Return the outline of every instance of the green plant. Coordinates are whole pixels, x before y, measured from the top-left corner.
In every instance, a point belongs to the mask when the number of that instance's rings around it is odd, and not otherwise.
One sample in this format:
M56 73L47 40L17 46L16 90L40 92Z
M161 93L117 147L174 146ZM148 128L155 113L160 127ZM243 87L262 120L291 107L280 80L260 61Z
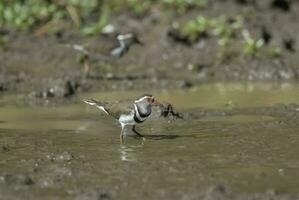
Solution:
M99 33L102 29L108 22L108 21L110 14L110 9L109 5L105 4L104 5L100 11L98 21L97 23L93 24L83 28L82 31L83 34L86 35L95 35Z
M5 46L9 39L9 37L5 35L1 35L0 33L0 47L3 48Z
M187 23L182 29L182 35L187 38L188 38L189 42L192 43L196 42L200 37L207 35L207 33L209 29L211 26L211 21L207 18L201 16L196 19L197 20L192 20L188 22Z
M244 45L243 50L245 54L250 55L256 56L259 55L261 50L264 45L264 43L263 39L253 39L250 35L249 31L245 29L245 30L242 31L242 33L244 40Z
M232 38L236 35L243 26L243 18L239 16L232 18L227 18L226 16L222 16L217 18L209 18L202 16L198 16L195 20L191 20L187 22L185 26L181 26L177 23L173 28L179 32L179 35L187 40L191 44L197 41L199 38L211 35L217 38L219 46L227 46L230 42Z
M188 9L193 7L197 7L197 8L206 6L206 5L208 2L208 0L162 0L162 2L163 4L172 8L173 8L180 13L185 13Z
M37 26L43 26L50 23L48 22L62 20L66 22L70 22L74 24L76 28L80 29L85 26L90 21L90 17L100 11L99 15L99 19L94 25L95 32L98 32L99 29L105 25L108 19L110 13L110 9L111 5L117 4L117 2L122 2L119 0L104 1L92 0L86 1L76 0L54 1L26 0L17 0L13 1L0 1L0 27L13 28L19 30L29 30Z
M93 35L98 34L101 30L108 22L111 15L120 11L129 10L138 15L142 14L149 10L156 1L154 0L90 0L86 1L78 0L66 0L62 1L56 0L47 1L35 0L16 0L12 1L8 0L2 0L0 3L0 27L8 28L9 29L24 30L41 29L38 33L50 32L56 26L57 22L63 22L60 24L74 25L69 27L79 30L86 35Z
M4 13L3 15L4 11L4 7L3 3L0 3L0 27L3 27L4 25Z
M45 21L52 19L58 18L62 18L63 14L59 10L58 6L54 4L50 4L45 1L28 0L25 4L21 1L7 2L2 2L0 8L2 11L1 19L0 21L2 26L14 27L18 29L27 29L40 22Z
M272 58L276 58L281 56L282 53L280 48L278 47L271 47L267 49L268 56Z
M175 31L175 37L180 40L188 44L193 44L199 40L200 38L208 36L213 37L217 40L220 47L218 54L218 58L221 60L229 60L236 56L236 52L234 45L232 45L234 39L243 36L243 46L242 53L246 55L257 56L264 55L271 57L279 57L281 54L281 49L276 47L271 47L265 48L264 39L256 39L252 37L247 29L244 29L244 20L242 16L230 17L225 16L221 16L216 18L209 18L202 16L200 16L195 19L189 21L183 26L176 22L174 23L172 27Z
M231 40L236 33L241 29L243 28L243 18L240 16L238 16L234 18L229 20L226 16L222 16L217 19L213 20L213 33L218 39L218 44L223 47L228 46L231 41Z
M127 0L128 7L133 13L137 15L141 15L145 13L145 12L149 10L152 5L153 1L151 0L142 0L144 1L136 0Z

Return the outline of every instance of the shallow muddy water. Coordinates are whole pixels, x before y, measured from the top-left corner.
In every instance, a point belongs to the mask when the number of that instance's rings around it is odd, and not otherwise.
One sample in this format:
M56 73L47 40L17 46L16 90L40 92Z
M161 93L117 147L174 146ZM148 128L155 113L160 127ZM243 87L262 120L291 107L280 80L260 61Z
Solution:
M211 187L220 185L218 193L223 186L234 196L246 196L273 190L279 193L297 194L299 190L299 117L299 93L299 85L287 84L219 84L203 85L188 91L152 91L160 100L172 103L186 118L181 120L171 120L155 117L136 128L147 137L145 141L127 136L122 146L119 141L120 127L116 122L99 111L81 102L88 97L109 100L114 100L138 96L143 92L119 92L95 94L85 94L74 99L68 104L45 107L22 105L17 95L0 96L0 194L3 199L151 199L194 199L205 198L216 199L211 193L216 192Z

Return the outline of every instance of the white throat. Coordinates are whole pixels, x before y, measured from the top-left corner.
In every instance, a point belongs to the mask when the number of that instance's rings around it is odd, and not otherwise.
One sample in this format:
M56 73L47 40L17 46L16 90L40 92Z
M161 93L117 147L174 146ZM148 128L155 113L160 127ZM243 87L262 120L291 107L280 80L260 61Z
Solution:
M139 99L134 101L135 103L139 103L142 102L147 98L153 98L150 96L145 96Z

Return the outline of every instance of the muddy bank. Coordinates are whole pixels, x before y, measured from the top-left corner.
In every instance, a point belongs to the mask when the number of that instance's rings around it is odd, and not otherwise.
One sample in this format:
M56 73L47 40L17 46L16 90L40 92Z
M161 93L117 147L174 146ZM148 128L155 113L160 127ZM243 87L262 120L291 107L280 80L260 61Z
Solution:
M154 88L163 89L177 88L184 89L204 82L240 80L253 81L257 80L276 81L297 81L299 72L297 51L298 47L297 20L299 13L299 5L297 1L283 4L268 0L263 2L249 1L211 1L202 9L192 9L182 15L172 14L167 15L161 8L152 8L147 14L137 17L126 12L122 12L112 16L109 23L116 27L117 31L110 34L91 37L84 37L76 32L65 30L49 35L35 36L31 33L18 32L11 30L4 30L0 33L8 37L8 41L3 44L0 49L0 91L13 91L29 93L36 97L70 96L77 92L88 91L113 90L144 89ZM244 29L248 30L253 37L263 39L265 52L258 56L244 55L243 48L244 43L242 35L238 34L232 37L231 45L224 49L218 45L218 39L209 33L204 37L200 37L192 43L188 44L171 34L173 22L183 24L199 16L215 18L222 16L233 19L237 16L242 16L244 20ZM117 58L111 56L111 50L119 45L115 35L119 33L135 32L144 45L133 45L123 57ZM83 45L89 52L89 61L91 68L88 76L84 75L84 68L81 54L70 47L75 44ZM272 50L276 52L277 47L280 51L272 55Z
M293 200L298 199L298 195L292 195L280 194L272 190L267 191L263 193L256 193L248 195L239 195L233 194L230 190L223 186L217 186L212 186L203 191L202 192L200 188L197 192L191 192L188 194L182 194L179 192L175 192L169 196L165 195L161 195L146 194L147 198L150 196L154 198L173 199L188 199L192 200L199 199L208 199L215 200L219 199L224 200L241 200L246 199L251 200L263 200L267 199L276 200ZM75 192L65 199L84 200L103 200L118 199L122 197L115 194L115 193L108 190L96 188L88 188L90 189L85 189L81 191ZM0 191L1 191L2 199L6 199L8 200L13 199L17 200L18 199L33 199L37 197L29 193L23 192L17 189L18 195L12 195L16 190L12 190L5 188L6 189L1 188ZM46 197L43 199L52 199Z
M188 119L198 119L208 117L228 117L228 118L235 115L242 115L249 116L251 115L256 116L254 115L269 116L273 117L277 120L274 121L270 121L266 122L261 121L262 124L267 125L267 123L269 123L268 125L273 127L277 126L278 127L299 127L299 105L295 104L291 104L287 105L283 104L277 104L275 105L270 107L244 108L234 108L230 109L230 108L224 110L218 109L214 110L208 109L197 110L196 112L190 112L183 115L183 118Z

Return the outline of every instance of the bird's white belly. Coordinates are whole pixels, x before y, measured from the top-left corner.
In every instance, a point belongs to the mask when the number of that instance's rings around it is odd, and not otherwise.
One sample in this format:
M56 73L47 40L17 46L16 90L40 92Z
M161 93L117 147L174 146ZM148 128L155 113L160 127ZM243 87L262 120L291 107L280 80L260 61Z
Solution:
M125 115L121 115L119 119L119 121L121 124L128 125L135 125L136 123L134 119L134 114L132 113L133 114Z

